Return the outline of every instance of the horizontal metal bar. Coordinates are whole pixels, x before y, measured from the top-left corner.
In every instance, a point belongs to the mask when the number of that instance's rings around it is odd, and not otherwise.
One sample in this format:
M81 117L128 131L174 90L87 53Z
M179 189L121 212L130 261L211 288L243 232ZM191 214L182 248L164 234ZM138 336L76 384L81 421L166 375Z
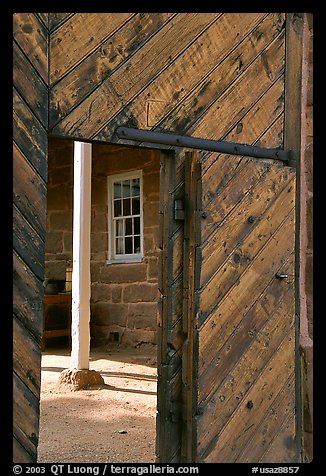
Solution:
M224 141L211 140L187 136L131 128L121 126L116 129L117 136L121 139L126 139L130 140L168 145L172 145L180 147L189 147L189 148L206 150L235 155L240 155L258 158L263 158L279 160L286 162L293 161L293 151L274 148L270 149L243 144L235 143Z

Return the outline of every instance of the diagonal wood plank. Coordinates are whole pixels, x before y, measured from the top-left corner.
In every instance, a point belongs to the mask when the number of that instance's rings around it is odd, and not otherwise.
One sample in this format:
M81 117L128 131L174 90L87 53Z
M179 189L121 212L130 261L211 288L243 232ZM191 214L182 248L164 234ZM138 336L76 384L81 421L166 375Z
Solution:
M44 182L32 167L27 159L14 142L13 149L13 185L14 203L43 241L45 240L46 220L46 214L42 206L46 201L46 186Z
M173 63L177 56L192 43L201 32L216 18L218 14L206 13L200 14L180 13L155 34L151 39L104 82L53 129L53 133L68 134L91 138L95 136L102 127L144 88L169 65Z
M49 29L52 34L54 30L55 29L61 27L65 21L66 21L76 13L49 13Z
M97 136L98 140L105 137L119 125L127 122L129 114L135 117L139 128L156 128L159 122L178 105L182 103L184 119L199 107L200 96L213 81L213 72L222 69L218 75L219 83L214 85L216 89L221 89L223 84L227 84L231 77L235 78L239 73L238 68L230 66L229 62L224 58L236 47L238 48L232 53L234 57L241 56L239 49L243 50L247 58L255 54L253 48L248 48L249 42L245 45L241 43L248 32L265 16L261 14L247 14L244 19L242 14L233 14L224 13L217 18L175 61L140 94L135 98L129 108L120 112L108 126L103 128ZM195 87L194 104L190 111L185 109L185 102ZM230 30L230 25L235 25L240 22L240 15L243 28ZM162 129L169 129L169 125L162 125ZM176 90L175 84L179 84ZM260 38L264 38L263 34Z
M48 82L48 51L47 47L48 43L48 34L47 29L44 24L40 22L40 21L34 13L13 13L13 28L15 40L19 45L21 49L24 53L46 85ZM15 58L15 51L14 54L14 60Z
M251 307L252 300L259 296L272 276L279 270L280 264L286 261L288 254L292 252L291 244L286 233L290 233L293 226L294 217L292 212L283 224L278 229L255 258L251 266L242 274L241 278L229 291L218 304L210 313L201 329L201 345L199 351L199 371L203 372L211 362L216 352L216 336L211 331L211 327L212 323L217 323L220 330L221 346L232 332L232 326L237 325L246 310ZM205 305L201 300L201 307ZM250 288L250 293L246 292Z
M145 13L138 13L132 17L117 31L105 41L101 43L95 51L76 66L69 74L65 76L50 89L50 127L54 127L58 121L62 120L70 111L99 86L125 61L138 50L143 47L146 41L161 28L168 21L176 14L169 13L161 13L157 14Z
M271 85L283 75L285 63L284 52L284 31L282 31L272 42L250 65L232 84L227 90L210 105L210 107L203 110L200 117L196 117L194 122L189 123L186 128L182 128L183 133L205 138L217 138L224 137L241 119L248 110L267 92ZM223 117L223 121L216 121L215 117ZM266 71L266 60L269 66L268 73Z
M37 342L40 342L43 331L43 304L42 300L44 291L42 282L36 279L34 274L26 265L14 250L13 255L13 291L14 297L13 308L13 312L22 323L30 334L34 337ZM38 359L38 355L34 354L35 358Z
M43 281L44 279L44 267L43 260L40 259L41 254L45 253L45 246L44 242L21 213L15 205L13 207L13 247L29 267L35 274L37 278Z
M191 124L205 114L212 103L218 99L239 77L243 76L250 65L277 35L279 35L279 29L282 19L278 14L265 17L260 16L261 22L257 25L258 16L255 23L244 25L238 32L238 25L242 24L243 14L239 14L241 21L236 14L232 13L230 14L224 14L220 22L226 16L226 30L229 30L231 24L233 27L233 32L241 33L234 38L230 38L230 44L223 39L223 27L221 30L221 45L227 44L228 49L217 50L220 54L220 58L206 77L202 74L201 81L182 102L182 103L164 118L158 118L160 121L156 126L161 129L170 130L177 130L184 132L191 130ZM249 29L256 26L251 33ZM214 59L214 53L210 54ZM217 28L221 25L217 24Z
M29 109L24 101L15 88L13 91L13 140L30 162L40 176L45 182L47 179L47 163L46 159L47 141L47 134L46 130L38 120L31 110Z
M284 111L284 82L279 80L274 83L271 87L243 117L223 139L229 142L244 143L269 147L275 147L282 146L282 141L283 137L274 133L269 135L268 131L271 126L280 116ZM243 159L238 156L232 156L225 154L213 154L207 152L203 154L203 171L205 190L209 188L211 179L209 177L217 173L221 176L220 180L222 184ZM210 171L210 167L219 159L218 167ZM206 199L205 194L203 204L205 207Z
M268 283L266 287L248 311L243 314L242 318L237 325L232 325L232 331L227 338L222 341L217 336L217 349L211 364L200 374L199 379L198 401L200 406L204 408L204 401L211 399L226 377L239 362L240 358L245 355L256 338L261 338L258 336L269 335L268 327L270 326L270 319L273 313L284 314L288 299L293 291L293 282L294 278L292 275L289 281L280 285L280 282L274 279ZM282 270L290 275L293 273L294 255L292 253L286 263L282 266ZM212 328L212 332L220 333L218 324ZM239 395L236 400L240 399Z
M293 369L294 343L292 338L286 335L281 345L277 347L273 357L263 371L257 380L256 385L247 393L245 401L242 404L229 420L227 424L218 436L218 443L208 454L203 456L205 462L213 462L219 460L220 455L228 455L228 461L233 462L237 461L237 451L243 442L247 441L255 430L255 424L252 424L253 420L253 412L255 415L255 420L259 420L259 415L266 412L270 405L273 397L279 393L284 383L293 373ZM248 401L253 402L252 412L248 405ZM234 430L237 427L237 432L235 437Z
M36 70L32 68L27 58L14 41L13 50L14 58L13 81L15 87L19 92L20 94L28 104L30 108L45 128L47 127L48 117L48 90L46 85L40 77Z
M49 76L50 74L50 85L58 81L62 76L66 74L86 56L96 49L97 47L119 28L130 18L135 14L129 13L121 13L117 15L116 13L76 13L51 34L50 43L51 58Z
M292 407L292 411L281 423L279 427L279 432L271 442L267 451L263 454L259 460L259 462L264 463L278 463L280 460L286 462L291 463L297 459L296 451L293 447L293 444L295 436L295 415L293 411L293 405Z
M202 272L201 284L203 288L208 285L213 288L214 286L211 282L215 277L216 274L221 272L221 268L227 266L229 262L235 269L240 267L251 260L269 238L273 232L273 226L277 227L285 217L289 210L289 203L293 205L294 199L289 195L293 189L292 184L283 182L279 190L280 194L280 199L270 203L271 199L264 200L262 204L251 201L252 193L257 191L258 187L253 187L245 198L239 202L238 207L234 207L229 215L223 218L223 221L216 228L204 244L202 251L203 260L207 259L207 264ZM272 220L271 218L273 211L280 211L280 215ZM243 258L244 262L240 262ZM226 269L222 271L226 273ZM223 279L225 280L226 274Z
M14 398L13 403L13 416L14 420L13 427L13 435L24 447L32 456L38 441L38 436L36 432L38 430L39 412L39 400L34 394L30 392L29 387L24 384L14 372L13 377L13 390L14 394L19 394L20 398ZM25 418L27 414L29 418Z
M275 447L275 441L281 433L284 441L283 428L285 422L286 426L290 422L294 423L294 415L293 410L295 389L294 386L294 376L292 373L291 375L271 405L267 413L262 418L260 424L256 426L256 432L251 439L248 439L242 451L238 456L238 460L245 463L248 462L255 461L259 462L263 456L271 446ZM284 445L282 445L282 453L284 453ZM292 429L291 435L292 437L294 433ZM287 461L292 461L289 457Z
M210 232L208 239L203 244L202 253L203 259L207 261L201 275L201 287L206 286L217 272L219 272L223 264L229 262L231 255L240 251L240 255L232 258L234 267L241 266L240 257L246 258L248 262L254 257L278 227L294 204L292 177L288 177L286 169L280 168L276 175L267 172L267 179L259 181L237 202L231 202L226 198L228 190L223 190L223 196L219 200L224 201L229 208L218 210L216 214L214 208L211 212ZM242 183L242 173L238 178Z
M35 359L35 355L37 355L39 343L35 339L27 330L19 319L14 316L13 323L13 370L19 378L31 391L36 398L39 398L40 392L40 359ZM31 353L26 353L26 348L30 349Z

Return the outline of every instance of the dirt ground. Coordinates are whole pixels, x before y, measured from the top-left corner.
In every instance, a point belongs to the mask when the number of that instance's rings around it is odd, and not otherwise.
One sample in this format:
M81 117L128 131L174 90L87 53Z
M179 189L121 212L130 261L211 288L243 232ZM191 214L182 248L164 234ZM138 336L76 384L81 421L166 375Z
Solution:
M42 356L40 418L40 427L38 453L38 462L65 463L127 462L132 463L155 462L155 433L157 370L156 346L149 344L143 344L136 348L124 348L111 343L109 347L93 349L90 355L90 370L99 370L106 384L102 387L76 391L60 390L56 388L61 371L70 367L70 349L59 347L46 349Z

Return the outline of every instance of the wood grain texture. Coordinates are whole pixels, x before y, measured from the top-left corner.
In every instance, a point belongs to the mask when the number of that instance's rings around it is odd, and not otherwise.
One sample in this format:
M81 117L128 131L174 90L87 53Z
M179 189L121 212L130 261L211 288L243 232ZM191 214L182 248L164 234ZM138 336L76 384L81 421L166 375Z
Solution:
M48 81L48 34L47 29L44 24L41 23L35 14L31 13L13 13L13 28L15 40L23 52L26 57L46 85ZM14 62L15 60L15 51L14 53ZM29 103L28 97L26 102ZM14 67L14 75L15 73L15 65Z
M14 88L13 95L13 139L15 143L21 151L28 159L30 163L44 181L47 181L47 162L46 158L47 154L47 133L45 128L40 123L36 117L16 90Z
M234 179L240 179L238 183L245 184L245 180L239 178L249 169L239 167L221 194L231 203L231 213L221 210L222 225L217 217L211 221L216 231L208 233L202 251L199 329L198 396L198 415L195 421L197 436L197 461L210 462L255 462L262 458L268 446L270 457L277 461L292 461L297 458L294 425L284 428L283 445L279 444L277 456L270 448L274 442L282 440L281 431L271 416L280 413L277 404L283 401L282 396L289 380L293 381L295 360L294 303L294 220L295 175L293 170L276 164L262 164L266 171L258 176L256 184L250 188L237 200L229 189ZM271 419L271 434L264 433L264 446L257 443L263 438L259 428L266 423L267 414ZM294 421L294 393L288 396L286 415ZM256 451L252 459L249 451L245 450L248 439L257 442ZM275 275L279 269L291 276L287 282L276 280ZM222 229L230 226L230 233ZM202 230L207 226L203 219ZM214 232L218 238L213 242ZM210 203L217 203L215 198ZM249 215L253 220L248 221Z
M131 13L77 13L64 22L62 26L54 31L50 38L51 46L50 85L57 81L66 74L86 56L96 49L99 44L119 28L134 14Z
M13 435L20 443L29 454L32 457L38 442L38 431L39 407L39 399L30 391L29 386L26 386L14 373L13 378L13 389L14 395L19 395L19 398L15 398L13 402Z
M43 326L43 301L44 253L46 202L48 107L48 14L16 13L13 16L14 41L13 52L13 334L14 356L13 375L14 384L13 391L13 459L15 463L35 463L37 459L37 452L39 421L40 376L41 354L40 344Z
M124 143L115 136L115 128L120 124L215 139L222 139L271 147L281 147L290 140L290 95L285 95L285 75L287 92L292 80L285 69L285 13L144 13L60 13L38 14L27 13L15 15L14 72L14 157L15 163L14 184L15 217L14 286L15 342L28 341L32 350L15 368L16 416L22 416L30 401L33 411L24 425L15 423L14 447L20 461L36 458L37 408L39 344L42 326L42 258L45 227L48 113L48 72L50 79L50 133L63 137ZM173 219L174 199L183 197L185 189L184 149L176 149L173 161L166 156L162 165L160 228L161 301L158 333L159 355L158 382L157 453L160 463L180 462L182 457L199 461L283 461L296 462L297 455L294 443L293 294L294 170L269 161L262 161L205 152L201 153L203 210L207 218L200 217L200 245L195 252L201 272L199 286L196 290L200 306L193 320L199 328L193 329L192 353L185 339L182 306L185 291L183 223ZM182 435L184 386L190 382L187 360L193 359L194 386L189 393L198 399L198 404ZM287 271L290 277L288 282L275 280L275 272ZM190 434L191 452L184 444ZM31 239L31 254L26 253Z
M16 144L14 144L13 151L13 175L14 203L42 239L45 240L45 231L46 227L45 218L45 211L41 208L46 202L46 185L31 166L27 158L22 153ZM41 209L44 213L40 213Z
M49 31L52 32L57 28L63 25L63 23L69 19L70 17L74 15L74 13L49 13L48 23L49 27Z
M163 13L154 15L146 13L138 13L132 17L117 31L107 39L101 43L91 55L85 57L74 69L51 88L50 99L50 109L51 113L50 122L52 127L70 113L69 112L86 98L90 94L131 56L138 50L143 47L147 40L160 29L173 15L172 13Z
M48 102L47 86L35 69L31 67L29 61L19 48L15 42L13 48L14 59L13 80L16 88L21 96L28 100L28 103L33 112L42 124L47 127L48 117L47 100Z
M217 14L184 14L180 13L162 28L138 51L119 68L52 130L54 134L68 134L76 136L93 138L111 118L115 115L159 74L169 65L173 63L177 56L194 41L197 36L216 18Z

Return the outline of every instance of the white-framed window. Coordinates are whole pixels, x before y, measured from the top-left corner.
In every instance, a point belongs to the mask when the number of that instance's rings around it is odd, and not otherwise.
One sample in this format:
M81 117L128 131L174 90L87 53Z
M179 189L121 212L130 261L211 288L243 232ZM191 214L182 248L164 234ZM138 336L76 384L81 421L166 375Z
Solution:
M108 176L108 231L108 263L141 261L143 257L143 196L142 171L139 170L131 172Z

